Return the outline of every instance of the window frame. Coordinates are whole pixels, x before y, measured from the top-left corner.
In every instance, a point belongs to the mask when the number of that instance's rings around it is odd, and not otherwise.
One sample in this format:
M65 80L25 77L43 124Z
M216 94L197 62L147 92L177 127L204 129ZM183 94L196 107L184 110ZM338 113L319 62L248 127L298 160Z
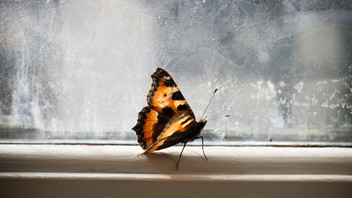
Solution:
M176 146L141 157L136 156L143 150L138 146L88 145L36 145L14 144L1 144L0 149L0 183L7 195L23 195L32 190L37 197L43 197L49 193L61 189L66 189L54 195L59 197L70 194L76 196L93 197L98 192L108 197L118 195L148 197L165 197L165 192L172 197L182 196L191 197L207 197L217 193L225 197L230 197L235 193L240 196L282 197L286 193L286 197L309 197L328 197L335 194L341 197L348 197L352 190L352 148L346 147L282 147L244 146L240 147L228 146L208 146L204 148L209 160L205 160L200 146L190 146L185 148L178 171L175 166L177 159L182 146Z

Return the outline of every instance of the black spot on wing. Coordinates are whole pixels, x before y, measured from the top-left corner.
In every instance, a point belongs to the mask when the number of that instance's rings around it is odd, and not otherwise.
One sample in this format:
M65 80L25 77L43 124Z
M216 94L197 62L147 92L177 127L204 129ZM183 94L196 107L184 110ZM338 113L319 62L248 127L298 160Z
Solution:
M166 124L167 124L170 118L167 117L167 116L160 114L158 114L158 118L157 116L158 121L155 125L154 128L154 132L152 136L153 137L153 141L154 143L157 139L157 138L164 129Z
M179 111L184 110L188 110L188 106L184 104L183 105L179 105L177 108Z
M164 114L169 115L169 114L173 114L174 112L172 108L168 107L164 107L162 110Z
M184 98L180 91L176 91L178 92L174 92L172 96L172 99L175 100L184 100Z
M164 84L164 86L171 87L172 87L176 84L175 83L171 77L171 76L168 77L171 79L165 79Z

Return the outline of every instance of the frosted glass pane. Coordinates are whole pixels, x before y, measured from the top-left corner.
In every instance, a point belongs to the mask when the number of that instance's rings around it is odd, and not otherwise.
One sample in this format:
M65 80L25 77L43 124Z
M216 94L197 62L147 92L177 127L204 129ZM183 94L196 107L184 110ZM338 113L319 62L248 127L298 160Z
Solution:
M111 0L91 1L77 0L67 1L63 0L49 1L28 0L24 1L0 1L0 141L17 140L59 141L86 140L127 141L136 142L136 134L130 129L136 124L138 112L147 105L146 98L152 82L150 76L159 66L169 72L199 119L215 87L220 88L206 114L209 120L202 133L207 142L242 141L264 141L345 142L352 143L352 4L350 0L340 1L327 0L301 1L296 0L278 1L229 0L211 1L173 1ZM228 113L232 116L223 119Z

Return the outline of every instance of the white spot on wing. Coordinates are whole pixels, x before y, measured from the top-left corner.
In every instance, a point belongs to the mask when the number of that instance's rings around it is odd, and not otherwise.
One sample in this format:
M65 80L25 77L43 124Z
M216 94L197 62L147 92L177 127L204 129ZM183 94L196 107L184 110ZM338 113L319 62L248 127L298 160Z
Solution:
M186 104L186 101L185 100L174 100L173 102L176 107L180 106L178 105L182 105Z

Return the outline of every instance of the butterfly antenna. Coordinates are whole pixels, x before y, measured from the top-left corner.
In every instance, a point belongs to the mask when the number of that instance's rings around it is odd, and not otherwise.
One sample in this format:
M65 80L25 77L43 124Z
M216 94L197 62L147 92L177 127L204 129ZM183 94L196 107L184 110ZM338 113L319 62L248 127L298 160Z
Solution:
M201 120L203 120L203 117L209 106L214 96L218 89L219 88L216 88L213 93L210 100L203 113L201 117Z

